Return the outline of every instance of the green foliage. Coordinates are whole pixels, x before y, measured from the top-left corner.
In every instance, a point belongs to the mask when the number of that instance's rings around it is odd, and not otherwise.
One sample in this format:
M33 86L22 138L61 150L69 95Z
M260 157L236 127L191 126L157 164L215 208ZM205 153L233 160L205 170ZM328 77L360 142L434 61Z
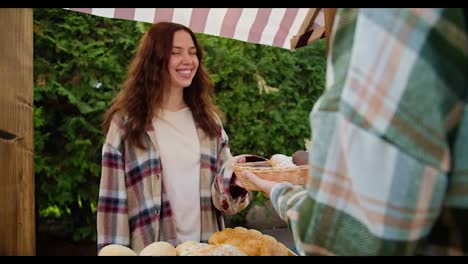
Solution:
M71 236L76 240L95 237L95 209L97 200L100 171L101 150L99 146L102 142L103 136L100 129L103 114L108 104L120 86L129 60L142 33L147 25L140 23L118 20L112 20L68 11L61 9L34 9L34 72L35 166L38 225L42 229L42 219L53 217L58 218L58 222L64 226L62 235ZM59 210L50 210L51 207Z
M231 147L233 154L248 153L260 155L268 158L277 153L292 155L296 150L304 149L304 139L310 137L310 129L308 117L314 103L323 91L325 72L325 47L323 41L313 45L293 51L223 38L216 38L199 34L199 40L208 55L205 62L210 72L216 87L216 103L226 113L226 130L230 138ZM267 85L279 89L275 92L260 92L255 75L260 75L265 81Z
M95 239L95 222L100 172L101 146L104 136L100 129L103 114L112 99L120 88L129 62L139 39L150 25L146 23L105 18L58 9L34 9L34 124L37 225L39 229L52 229L73 240ZM230 138L232 154L250 153L269 157L276 153L291 154L296 150L304 148L304 138L308 138L310 134L308 117L314 103L323 90L325 74L325 46L323 41L293 52L287 50L201 34L197 34L205 53L204 64L215 82L216 95L215 102L226 114L225 128ZM261 76L268 91L259 90L256 76ZM257 192L255 201L265 203L265 198ZM248 209L238 215L239 224ZM58 225L51 225L51 220Z

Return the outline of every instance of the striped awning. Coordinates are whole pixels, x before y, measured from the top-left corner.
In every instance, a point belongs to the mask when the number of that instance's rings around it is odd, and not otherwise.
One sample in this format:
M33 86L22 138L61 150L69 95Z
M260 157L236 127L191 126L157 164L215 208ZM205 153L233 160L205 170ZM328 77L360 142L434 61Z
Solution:
M179 23L189 27L195 32L230 38L248 42L256 43L288 49L294 49L309 44L318 39L325 37L325 21L323 8L64 8L70 10L103 17L132 20L153 23L164 21Z

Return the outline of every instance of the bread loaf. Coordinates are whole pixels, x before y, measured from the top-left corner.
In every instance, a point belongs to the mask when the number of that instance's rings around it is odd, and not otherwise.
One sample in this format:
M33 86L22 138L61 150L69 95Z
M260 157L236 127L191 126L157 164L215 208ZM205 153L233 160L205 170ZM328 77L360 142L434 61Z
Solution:
M221 231L216 232L209 238L209 243L214 245L227 244L234 246L238 248L249 256L288 256L288 248L271 236L262 234L262 233L254 229L247 229L243 227L236 227L235 229L227 228Z

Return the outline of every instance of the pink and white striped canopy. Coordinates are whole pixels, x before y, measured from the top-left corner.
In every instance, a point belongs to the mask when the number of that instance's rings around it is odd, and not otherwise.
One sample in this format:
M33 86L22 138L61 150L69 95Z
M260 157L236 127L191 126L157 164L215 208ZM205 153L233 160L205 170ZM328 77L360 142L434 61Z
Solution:
M297 38L305 32L315 29L320 29L319 32L323 32L325 27L324 15L322 10L313 8L64 8L73 11L81 12L104 17L123 19L153 23L164 21L174 22L182 24L189 27L195 32L231 38L243 41L273 46L288 49L294 49L297 42ZM310 23L310 19L315 11L314 20ZM324 37L322 33L318 38ZM296 41L292 41L295 37Z

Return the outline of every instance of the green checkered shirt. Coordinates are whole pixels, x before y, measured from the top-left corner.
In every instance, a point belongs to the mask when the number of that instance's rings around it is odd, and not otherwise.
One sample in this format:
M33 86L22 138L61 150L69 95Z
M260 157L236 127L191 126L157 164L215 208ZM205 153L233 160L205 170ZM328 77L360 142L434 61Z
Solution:
M327 89L315 105L310 116L312 138L309 181L305 188L283 183L273 189L270 197L277 212L290 225L299 253L303 255L460 255L468 253L468 109L467 105L468 47L466 17L463 9L347 9L338 11L333 29L331 51L327 64Z

